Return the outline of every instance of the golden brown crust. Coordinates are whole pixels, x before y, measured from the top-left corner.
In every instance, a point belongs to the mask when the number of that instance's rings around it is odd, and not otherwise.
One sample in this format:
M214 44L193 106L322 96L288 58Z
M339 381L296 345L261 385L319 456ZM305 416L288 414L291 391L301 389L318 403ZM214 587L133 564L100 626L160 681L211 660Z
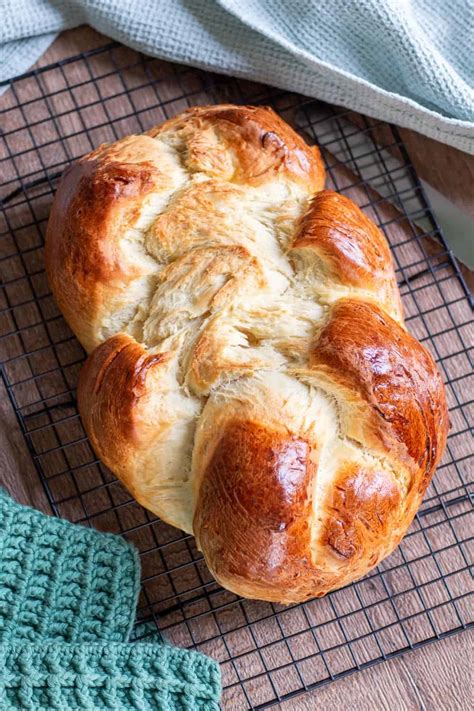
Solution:
M144 395L147 375L150 368L157 368L167 357L162 353L151 356L146 353L142 346L124 334L117 334L93 351L81 371L78 383L78 398L83 420L95 450L101 452L100 456L107 465L116 469L127 455L126 448L138 443L139 433L137 429L137 410L140 400Z
M126 254L119 238L137 218L143 201L151 194L162 186L164 175L156 166L157 156L153 140L143 137L131 137L114 146L101 148L75 163L65 171L58 188L49 218L46 240L45 260L48 279L55 297L68 322L86 349L90 350L103 340L97 323L104 306L118 310L126 301L126 290L136 280L154 272L155 265Z
M79 410L95 451L142 504L170 523L195 534L211 571L222 584L240 595L281 602L294 602L327 593L366 573L394 548L407 530L446 444L447 414L443 385L430 355L404 330L399 296L389 249L381 232L350 200L330 191L322 192L324 172L318 150L310 146L267 107L227 106L194 108L140 136L131 136L91 153L66 171L58 190L47 231L46 262L51 285L62 311L90 354L81 374L78 389Z
M311 487L315 469L310 459L310 444L300 438L266 428L255 422L247 421L231 421L221 436L204 473L194 520L194 526L199 546L204 552L208 566L218 581L246 596L286 602L315 595L318 591L318 575L311 564Z
M302 181L315 193L324 187L324 169L319 151L315 146L310 146L269 107L219 105L213 106L193 107L148 132L152 136L161 136L171 131L183 135L187 143L186 162L192 170L202 170L211 175L223 177L234 182L255 185L261 184L276 174L282 174L291 179Z
M175 377L169 377L174 366L172 353L150 354L130 336L117 333L92 352L81 371L78 384L78 404L82 420L92 445L99 457L122 481L137 500L150 508L163 519L191 533L192 527L189 514L191 493L189 482L182 471L190 462L194 422L200 408L196 402L183 400L173 382Z
M320 544L331 547L342 568L346 565L346 561L350 561L351 566L360 565L372 567L393 547L393 537L398 528L402 498L399 486L393 474L383 470L366 468L352 465L337 473L324 506L326 516L322 530Z
M328 321L319 335L310 358L310 367L343 391L341 401L345 396L348 416L354 422L350 435L371 447L381 448L384 455L389 455L405 466L412 466L417 474L416 487L423 493L444 450L448 427L447 409L444 390L440 376L430 354L409 334L384 312L373 305L351 299L342 299L334 305ZM364 405L364 417L358 421L355 415L360 400ZM352 411L349 404L357 400Z
M220 178L215 185L216 195L233 189L225 181L232 179L239 198L237 183L259 186L274 181L292 181L312 192L322 189L324 182L324 170L318 148L309 146L269 108L241 107L228 105L219 107L195 107L141 136L129 136L109 146L102 146L68 168L62 178L51 211L47 232L45 257L48 279L57 302L71 327L88 352L115 332L126 328L140 304L148 301L153 293L154 277L161 263L175 258L166 245L167 224L176 219L175 213L159 215L187 184L191 185L191 205L209 192L207 185L193 183L194 178ZM192 224L192 218L184 205L178 209L185 229ZM204 214L209 215L208 235L216 219L204 202ZM156 236L147 243L147 231L156 219Z
M289 603L323 595L368 571L400 541L401 495L397 481L390 472L351 462L336 473L325 501L313 502L314 481L321 473L318 458L309 442L285 432L262 427L260 423L236 420L230 422L220 437L204 473L193 526L210 571L223 586L246 597ZM313 512L317 502L316 511L322 522L316 541L312 538Z
M325 190L314 196L302 220L292 247L294 254L308 249L312 253L305 258L318 267L318 274L322 285L328 281L328 291L338 286L348 289L359 289L374 295L374 299L390 314L400 322L404 319L389 247L382 233L353 201L342 195L332 191Z

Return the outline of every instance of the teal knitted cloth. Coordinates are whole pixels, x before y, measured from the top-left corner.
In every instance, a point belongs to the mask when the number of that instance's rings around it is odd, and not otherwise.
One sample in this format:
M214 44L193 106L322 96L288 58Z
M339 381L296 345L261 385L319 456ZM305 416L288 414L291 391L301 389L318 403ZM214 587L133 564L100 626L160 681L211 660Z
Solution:
M0 642L36 641L95 642L102 640L121 642L127 640L134 621L139 585L139 561L135 549L123 539L111 534L106 534L45 515L36 510L17 504L0 488Z
M145 0L3 0L0 28L0 81L28 69L60 31L86 24L110 37L147 54L262 82L314 97L410 128L469 152L474 152L474 73L473 50L474 4L471 0L352 0Z
M128 642L134 619L139 586L139 560L135 549L123 539L47 516L33 509L19 505L0 489L0 709L30 709L37 711L85 709L184 711L217 711L220 692L220 674L218 664L203 655L160 643L156 634L152 643Z
M2 710L23 708L33 711L47 711L58 708L62 711L110 709L117 711L134 709L160 711L217 711L220 685L218 665L203 655L160 644L111 643L105 644L69 644L65 643L0 645L0 706Z

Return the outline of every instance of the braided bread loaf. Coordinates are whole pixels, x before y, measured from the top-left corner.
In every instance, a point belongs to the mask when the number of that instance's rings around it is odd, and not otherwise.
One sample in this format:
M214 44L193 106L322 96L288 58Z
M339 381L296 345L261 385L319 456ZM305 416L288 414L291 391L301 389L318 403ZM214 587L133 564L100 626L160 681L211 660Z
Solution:
M191 109L144 134L101 147L67 169L57 193L48 226L46 256L50 284L63 313L90 355L79 379L78 398L83 422L98 455L124 483L138 501L166 521L194 535L212 573L223 586L243 596L287 603L322 595L365 574L397 545L411 522L445 446L447 414L443 384L430 355L404 328L400 299L388 246L381 232L348 198L323 189L324 171L318 149L309 146L269 109L226 105Z

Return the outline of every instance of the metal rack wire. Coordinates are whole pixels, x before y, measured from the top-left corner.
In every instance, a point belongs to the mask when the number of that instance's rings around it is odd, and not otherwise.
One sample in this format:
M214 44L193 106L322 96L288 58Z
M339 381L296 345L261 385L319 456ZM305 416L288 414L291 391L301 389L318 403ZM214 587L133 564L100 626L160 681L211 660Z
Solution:
M283 91L152 60L113 43L18 77L1 99L2 146L0 340L3 380L53 512L76 522L123 534L140 549L143 571L137 635L146 635L151 620L171 642L205 651L221 663L224 685L223 708L264 708L335 679L463 629L470 625L469 529L472 489L469 474L470 439L473 406L468 381L472 376L472 326L469 294L458 266L439 231L396 128ZM446 454L407 537L397 551L361 581L321 599L290 607L239 599L214 583L191 537L169 527L140 507L96 458L83 431L76 407L75 384L84 354L54 304L44 275L42 249L48 211L58 178L66 165L102 142L141 131L191 105L224 101L270 104L308 139L321 145L331 185L356 200L382 227L391 245L409 329L431 350L446 380L452 425Z

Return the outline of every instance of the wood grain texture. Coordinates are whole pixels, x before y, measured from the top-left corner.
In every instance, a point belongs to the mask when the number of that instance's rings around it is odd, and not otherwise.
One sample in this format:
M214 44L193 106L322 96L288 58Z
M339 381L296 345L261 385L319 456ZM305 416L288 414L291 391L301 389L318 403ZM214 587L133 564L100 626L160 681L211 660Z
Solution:
M338 711L349 708L353 711L365 711L369 708L380 711L466 711L472 707L472 674L474 634L467 633L446 639L359 673L352 675L303 696L278 705L279 711L313 711L320 708L329 711Z
M442 641L323 687L280 706L283 711L323 708L332 709L378 709L394 711L409 709L443 709L461 711L472 706L472 636L464 633ZM474 194L472 190L473 164L470 158L453 149L433 142L412 132L403 132L411 157L421 176L468 212L474 212ZM0 482L19 500L48 512L47 503L9 401L4 391L0 390ZM103 44L107 39L87 27L62 33L38 64L44 65ZM450 334L439 338L440 349L448 349ZM44 446L50 445L44 430ZM429 322L432 327L441 327L443 323L437 324ZM400 221L400 242L403 227ZM28 377L31 373L25 372L23 377ZM386 205L387 211L395 208ZM349 194L356 199L357 194Z
M23 504L33 506L42 510L46 513L51 513L50 508L33 464L23 435L16 420L15 414L8 398L6 389L2 380L0 380L0 486L4 487L16 500Z
M474 155L468 155L455 148L439 143L412 130L401 128L400 134L409 154L414 167L420 177L444 195L454 204L474 219Z

